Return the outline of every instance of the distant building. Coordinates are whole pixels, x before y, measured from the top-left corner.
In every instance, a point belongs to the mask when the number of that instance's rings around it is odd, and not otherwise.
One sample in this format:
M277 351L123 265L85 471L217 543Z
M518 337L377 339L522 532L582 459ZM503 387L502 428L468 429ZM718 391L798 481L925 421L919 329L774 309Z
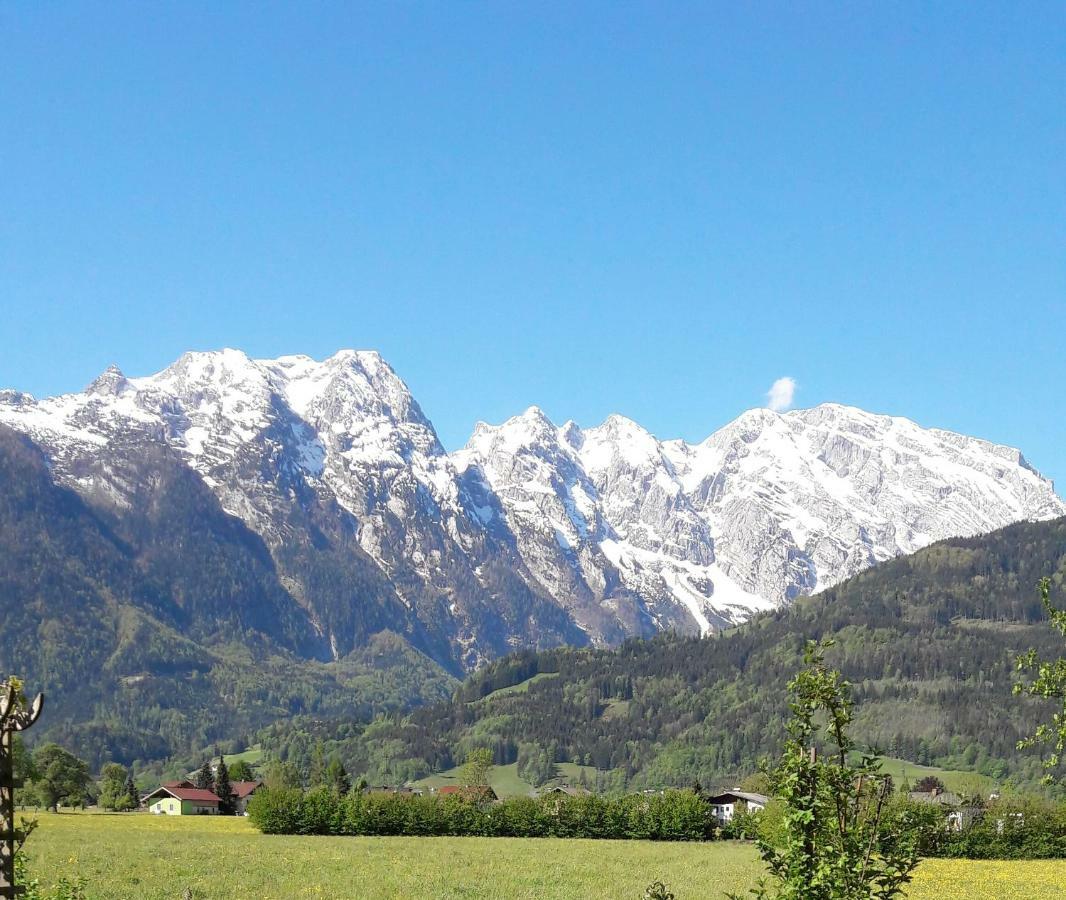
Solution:
M190 781L168 782L142 798L141 802L151 813L159 815L218 815L220 798L211 791L198 788Z
M499 799L495 791L490 786L467 786L447 785L438 789L437 794L441 796L457 796L470 801L482 803L495 802Z
M950 791L943 791L935 788L929 792L915 791L909 792L908 796L912 801L940 806L947 810L946 821L949 828L956 831L960 831L970 826L981 813L981 808L971 802L967 802L959 795Z
M247 810L248 802L253 794L262 786L262 782L257 780L255 781L236 781L231 783L231 788L234 795L234 810L237 815L247 815Z
M733 790L706 798L720 825L724 825L732 820L737 811L743 810L753 812L764 810L769 802L769 798L761 794Z

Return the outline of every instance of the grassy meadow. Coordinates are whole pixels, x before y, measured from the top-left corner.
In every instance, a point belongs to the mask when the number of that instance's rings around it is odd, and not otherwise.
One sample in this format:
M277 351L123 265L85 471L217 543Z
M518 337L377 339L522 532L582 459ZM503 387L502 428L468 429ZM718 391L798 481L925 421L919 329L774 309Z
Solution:
M489 778L490 783L497 796L503 799L515 796L528 796L534 789L533 785L519 777L517 770L517 762L506 765L493 766ZM450 785L459 785L462 766L459 766L410 783L413 788L436 789ZM584 773L588 779L594 780L597 770L590 766L582 766L570 763L559 763L555 767L559 775L552 783L577 784L580 775Z
M882 761L882 770L898 781L907 780L912 785L924 776L931 775L940 778L948 790L979 793L986 796L997 787L997 782L992 778L972 772L946 769L933 766L923 766L901 759L885 757ZM490 776L491 785L500 798L530 795L534 786L518 776L516 763L493 767ZM449 785L458 785L462 766L458 766L410 783L413 788L436 789ZM595 780L597 771L594 767L565 763L555 765L559 776L552 783L577 784L582 772L591 783ZM505 691L515 691L528 688L529 683L545 676L538 675L513 688L502 689L488 696L495 696ZM614 701L603 714L608 717L615 706L624 707L629 701ZM249 751L226 759L231 766L231 759L246 758L255 751ZM252 758L249 762L256 762L259 758Z
M27 844L32 870L46 887L61 876L86 877L91 900L180 900L187 887L196 900L276 900L305 897L380 900L387 898L467 898L471 900L627 900L639 900L647 883L663 878L679 899L720 898L725 890L746 890L760 872L756 854L751 846L731 842L695 844L579 840L464 838L383 838L262 836L245 819L202 817L155 817L144 814L61 813L39 815L40 826ZM910 895L915 900L1040 900L1066 897L1066 861L1009 863L933 860L922 863Z
M917 781L926 776L934 776L940 779L948 790L965 793L972 792L986 796L999 787L997 781L991 777L968 771L946 769L934 766L922 766L906 760L889 757L881 758L882 770L893 777L898 782L906 780L913 786Z

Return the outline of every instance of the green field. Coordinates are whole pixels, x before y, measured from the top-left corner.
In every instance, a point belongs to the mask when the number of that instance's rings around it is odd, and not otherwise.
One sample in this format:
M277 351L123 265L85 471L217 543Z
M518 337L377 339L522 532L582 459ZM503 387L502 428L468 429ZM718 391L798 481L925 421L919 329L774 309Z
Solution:
M912 785L923 777L929 775L937 776L948 790L966 792L976 791L986 796L997 788L997 781L991 777L968 771L945 769L933 766L921 766L906 760L884 757L881 761L883 771L893 777L898 782L905 779Z
M239 753L223 755L227 768L231 768L237 761L245 761L252 767L260 765L265 754L260 745L257 744ZM197 769L185 774L186 778L194 778L197 773ZM213 756L210 761L213 763L215 759Z
M527 796L533 792L533 786L518 776L516 763L493 767L490 776L490 783L497 796L503 799L514 796ZM581 766L570 763L560 763L555 766L560 776L548 784L561 783L576 785L580 774L584 772L590 781L594 781L597 770L590 766ZM411 783L412 788L435 789L449 785L458 785L461 767L456 767Z
M482 702L491 698L498 698L512 694L528 692L531 685L540 681L558 677L558 673L539 673L517 684L495 690L477 700L469 701L475 703Z
M155 817L144 814L41 814L40 825L27 846L32 867L46 887L62 876L85 876L91 900L180 900L187 888L196 900L290 900L294 898L357 898L361 900L459 898L470 900L639 900L646 884L658 878L665 880L679 899L720 898L725 890L745 890L757 875L760 868L752 847L736 843L686 844L633 841L533 840L478 838L339 838L259 835L244 818ZM998 863L936 860L922 863L911 896L915 900L1042 900L1066 897L1066 862Z

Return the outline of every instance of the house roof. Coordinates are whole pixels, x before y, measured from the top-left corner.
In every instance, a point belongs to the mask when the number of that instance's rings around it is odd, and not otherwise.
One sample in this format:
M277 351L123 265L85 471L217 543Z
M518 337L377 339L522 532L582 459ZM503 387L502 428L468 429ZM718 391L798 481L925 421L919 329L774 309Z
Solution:
M256 780L252 781L237 781L231 782L231 789L234 795L238 799L242 799L250 795L263 784L261 781Z
M163 785L144 797L142 801L147 801L162 793L168 794L180 800L217 805L220 801L217 795L208 790L185 786L181 783L172 783Z
M749 792L738 791L734 790L725 792L708 798L709 802L714 803L724 803L735 802L737 799L765 806L769 803L769 798L765 795Z

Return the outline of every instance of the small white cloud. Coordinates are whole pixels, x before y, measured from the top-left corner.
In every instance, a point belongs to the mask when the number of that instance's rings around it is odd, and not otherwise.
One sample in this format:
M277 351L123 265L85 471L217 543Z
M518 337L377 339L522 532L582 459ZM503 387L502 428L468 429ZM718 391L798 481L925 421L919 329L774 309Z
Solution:
M767 393L767 404L770 409L776 412L783 412L792 406L797 385L792 377L786 376L776 379Z

